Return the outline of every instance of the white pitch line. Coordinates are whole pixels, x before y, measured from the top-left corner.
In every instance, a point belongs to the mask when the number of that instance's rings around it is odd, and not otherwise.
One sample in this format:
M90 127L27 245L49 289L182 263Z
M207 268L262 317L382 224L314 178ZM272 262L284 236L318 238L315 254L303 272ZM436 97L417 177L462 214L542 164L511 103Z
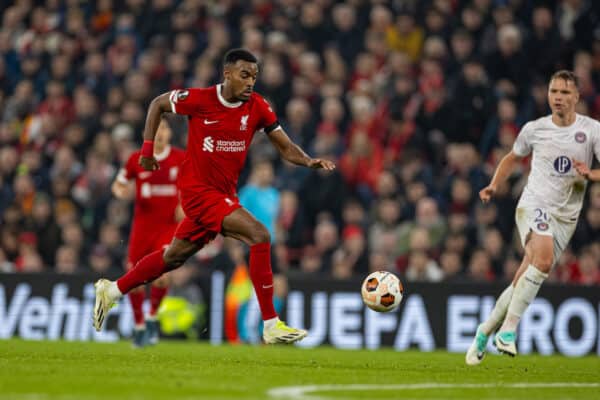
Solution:
M553 382L543 383L545 382L531 383L522 382L518 383L495 384L493 383L479 384L426 383L404 384L339 384L294 386L276 387L268 390L267 393L269 397L291 400L326 400L328 397L311 395L314 392L339 391L382 390L417 390L440 389L454 389L509 388L600 388L600 383L585 383L569 382L559 383Z

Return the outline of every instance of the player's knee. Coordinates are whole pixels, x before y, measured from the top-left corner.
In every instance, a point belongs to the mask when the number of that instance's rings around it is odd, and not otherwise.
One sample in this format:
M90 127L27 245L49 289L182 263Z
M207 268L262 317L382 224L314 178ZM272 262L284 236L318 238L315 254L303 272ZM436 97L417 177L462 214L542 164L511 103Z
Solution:
M163 260L166 265L172 269L178 268L180 266L188 259L187 255L181 252L171 250L171 251L167 250L163 255Z
M262 243L270 243L271 239L269 231L262 224L258 224L253 231L251 238L252 245Z
M549 272L553 264L553 255L551 254L538 254L533 257L533 265L542 272L547 273Z

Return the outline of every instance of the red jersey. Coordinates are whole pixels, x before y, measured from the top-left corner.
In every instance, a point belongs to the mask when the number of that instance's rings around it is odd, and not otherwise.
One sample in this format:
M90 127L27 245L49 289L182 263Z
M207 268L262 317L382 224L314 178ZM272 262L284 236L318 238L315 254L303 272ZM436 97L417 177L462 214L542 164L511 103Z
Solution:
M136 151L130 156L126 164L120 171L117 177L118 182L126 183L135 178L136 184L136 194L134 210L133 229L138 225L152 225L155 229L157 225L172 225L177 223L175 217L175 210L179 202L179 193L176 185L182 162L185 154L183 150L169 146L162 153L155 156L161 168L155 171L146 171L138 163L140 152Z
M172 112L188 116L189 120L188 146L185 158L181 166L181 173L179 179L179 186L182 191L190 190L196 192L217 191L227 195L235 196L239 175L244 165L249 147L255 132L264 128L269 132L277 127L277 117L267 102L258 93L253 93L248 101L232 103L225 100L220 94L221 84L207 88L195 88L171 91L170 98Z

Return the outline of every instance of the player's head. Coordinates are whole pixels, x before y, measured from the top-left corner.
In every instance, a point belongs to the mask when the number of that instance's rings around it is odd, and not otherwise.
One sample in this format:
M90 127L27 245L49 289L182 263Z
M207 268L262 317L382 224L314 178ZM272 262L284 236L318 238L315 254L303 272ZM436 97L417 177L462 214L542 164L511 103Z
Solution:
M169 145L172 135L172 131L168 122L164 117L162 117L158 126L154 142L154 153L160 153Z
M553 74L550 80L548 90L548 102L553 114L555 114L562 118L570 114L575 112L575 106L579 100L578 79L576 75L572 72L567 70L560 70Z
M251 53L244 49L239 48L230 50L224 55L223 64L224 84L228 89L229 92L236 101L246 101L250 99L257 77L258 71L257 58Z

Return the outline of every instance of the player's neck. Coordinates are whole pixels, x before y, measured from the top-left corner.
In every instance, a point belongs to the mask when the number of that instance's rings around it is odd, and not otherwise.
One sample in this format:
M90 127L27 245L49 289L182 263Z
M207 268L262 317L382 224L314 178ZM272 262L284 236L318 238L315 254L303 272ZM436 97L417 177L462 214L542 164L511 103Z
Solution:
M574 112L561 116L559 114L555 113L552 114L552 122L556 125L560 127L567 127L571 125L575 122L576 118L576 114L577 113Z
M223 99L230 103L236 103L239 101L233 94L230 87L224 83L223 82L220 86L220 93Z

